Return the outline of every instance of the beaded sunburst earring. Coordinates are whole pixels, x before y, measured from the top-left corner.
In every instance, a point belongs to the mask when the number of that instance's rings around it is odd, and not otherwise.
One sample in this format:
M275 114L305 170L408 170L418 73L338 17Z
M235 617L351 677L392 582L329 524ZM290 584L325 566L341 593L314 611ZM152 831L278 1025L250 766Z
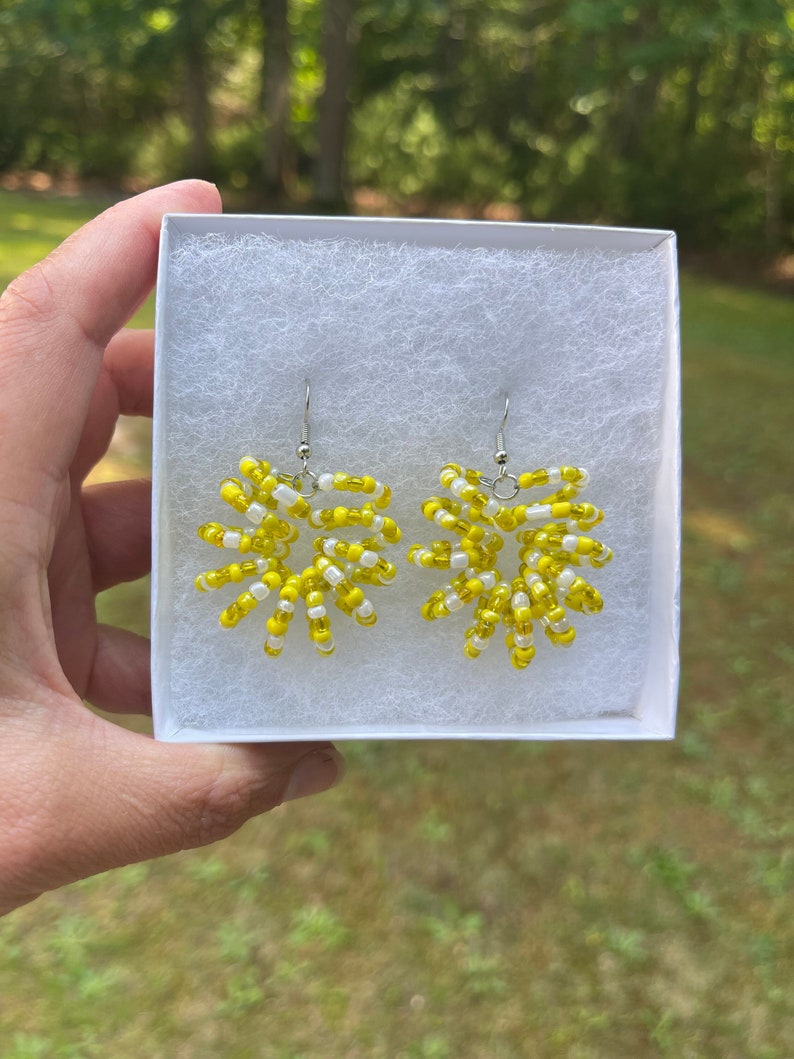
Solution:
M297 452L302 469L292 474L279 471L265 460L246 455L239 463L241 478L228 477L220 483L220 497L251 524L250 529L210 522L198 528L199 538L216 547L238 552L241 558L225 566L199 574L194 583L201 592L247 581L244 591L218 616L222 628L233 628L272 593L277 593L278 601L266 624L265 654L274 658L282 653L284 639L299 599L305 602L308 636L321 656L331 656L335 647L325 601L330 597L338 609L364 627L376 623L376 611L361 586L381 586L392 582L397 568L380 555L384 548L399 541L402 533L394 520L381 513L389 507L391 489L368 474L357 478L344 472L315 474L309 467L309 384L307 380L304 418ZM289 564L291 547L298 538L300 522L326 533L314 539L311 563L301 570ZM361 505L348 507L328 503L333 492L363 494ZM366 535L360 540L342 540L335 534L349 527L359 527ZM313 507L312 500L319 492L327 505Z
M496 435L495 461L499 469L495 478L451 463L441 468L440 484L452 494L452 499L432 496L421 505L425 518L459 538L453 543L436 539L427 546L412 545L407 559L422 568L459 571L443 588L433 593L421 609L427 620L443 618L469 604L474 604L473 619L465 637L464 654L474 660L486 649L499 623L507 629L506 644L513 667L524 670L534 658L533 623L538 621L554 646L570 646L576 635L565 608L589 615L602 610L602 596L577 570L584 562L597 569L613 558L610 548L585 534L603 520L603 512L591 503L576 502L577 496L590 480L586 470L568 466L515 474L508 473L504 434L510 401L506 395L503 419ZM506 534L515 534L519 547L519 568L512 580L504 580L496 565ZM513 506L508 504L522 491L546 486L557 487L550 495Z

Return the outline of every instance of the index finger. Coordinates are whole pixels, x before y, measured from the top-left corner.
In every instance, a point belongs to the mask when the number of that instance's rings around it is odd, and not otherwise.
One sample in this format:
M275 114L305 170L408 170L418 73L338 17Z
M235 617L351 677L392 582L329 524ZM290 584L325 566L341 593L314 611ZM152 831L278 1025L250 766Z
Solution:
M156 272L159 227L164 212L218 212L221 202L215 186L199 181L184 181L153 190L115 205L79 230L46 259L14 281L0 299L0 419L0 496L12 487L16 499L30 502L39 494L43 481L57 482L65 476L75 452L101 364L103 349L113 335L126 323L151 290Z

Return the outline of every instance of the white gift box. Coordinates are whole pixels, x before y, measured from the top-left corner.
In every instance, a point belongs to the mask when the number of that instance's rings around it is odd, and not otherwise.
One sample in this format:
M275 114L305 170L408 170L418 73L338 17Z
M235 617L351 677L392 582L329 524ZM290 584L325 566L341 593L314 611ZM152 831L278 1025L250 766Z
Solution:
M680 369L675 236L667 231L453 221L174 214L163 221L157 295L154 444L152 663L155 735L172 741L244 741L365 738L672 738L677 689L680 543ZM571 614L578 636L569 649L555 648L536 626L536 656L525 671L512 668L501 629L476 661L462 654L471 608L429 623L420 614L421 605L450 575L408 564L408 546L450 536L422 516L421 501L443 493L438 472L449 461L493 475L494 444L507 393L511 403L504 434L511 473L568 465L587 469L591 481L579 498L604 509L605 520L591 532L615 552L605 568L581 570L605 599L601 614ZM306 378L311 384L312 471L374 476L394 491L388 513L402 528L402 541L383 553L399 570L391 586L367 589L379 618L367 629L330 607L336 652L320 658L307 636L304 614L296 613L278 659L262 651L275 594L229 631L217 619L246 585L196 591L195 575L242 558L198 539L197 526L210 522L240 526L245 518L219 498L219 482L238 473L240 457L254 455L289 473L297 471ZM308 564L318 531L299 521L300 539L291 547L296 569ZM507 537L497 565L506 581L519 574L515 534ZM313 506L354 505L354 495L318 493ZM553 491L548 487L515 498L536 500Z

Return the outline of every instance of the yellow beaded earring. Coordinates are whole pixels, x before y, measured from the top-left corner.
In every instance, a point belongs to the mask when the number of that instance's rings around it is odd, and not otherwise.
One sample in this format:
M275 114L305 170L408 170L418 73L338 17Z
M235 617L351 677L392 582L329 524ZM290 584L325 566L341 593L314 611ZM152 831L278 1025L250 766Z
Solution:
M475 660L487 646L500 622L507 630L506 643L513 667L524 670L534 657L533 622L538 621L554 646L570 646L576 633L567 616L566 607L587 615L602 610L602 597L576 570L584 561L597 569L613 558L610 548L578 531L588 531L603 520L603 512L590 503L574 502L590 479L585 469L566 466L516 474L508 473L504 433L510 403L506 395L503 419L496 435L495 461L500 469L494 479L451 463L441 469L440 484L450 491L454 499L431 497L421 505L425 518L460 538L455 542L433 540L428 546L412 545L407 559L422 568L459 571L442 589L434 592L421 609L427 621L445 617L468 604L474 604L473 621L466 633L464 654ZM515 533L520 546L518 575L507 582L495 566L504 542L502 534ZM521 491L549 485L560 488L539 500L507 506Z
M337 608L363 626L371 626L377 621L375 610L360 585L375 586L391 583L397 568L379 555L383 548L399 541L402 533L394 520L380 513L388 508L391 498L390 488L369 475L355 477L343 472L315 474L309 467L309 384L307 380L304 419L297 454L303 466L294 475L278 471L266 461L246 455L238 464L242 478L225 478L220 484L220 497L252 524L251 530L212 522L198 528L198 536L208 543L249 557L198 575L194 584L202 592L251 579L242 593L218 617L222 628L233 628L273 592L278 592L278 603L266 623L265 654L275 658L282 653L284 639L299 599L305 602L309 637L320 656L330 656L335 648L325 601L329 592ZM289 520L306 521L310 527L327 532L314 540L312 564L297 572L288 563L291 545L298 539L298 527ZM314 508L310 502L317 493L347 492L364 494L364 502L358 507L333 506ZM341 529L360 526L370 534L360 541L345 541L334 535Z

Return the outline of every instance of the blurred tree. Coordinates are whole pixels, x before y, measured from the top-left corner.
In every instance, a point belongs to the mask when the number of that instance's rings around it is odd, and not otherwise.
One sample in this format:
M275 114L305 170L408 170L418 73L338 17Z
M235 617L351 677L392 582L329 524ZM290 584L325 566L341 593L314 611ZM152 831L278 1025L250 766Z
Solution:
M287 11L287 0L258 0L264 32L262 54L263 58L262 105L266 131L264 145L263 164L264 193L269 196L279 199L286 195L286 164L288 148L287 139L290 110L290 81L291 65Z
M324 84L318 107L317 132L317 150L314 168L314 198L322 207L332 210L345 209L346 203L344 165L349 106L349 92L352 79L355 44L358 33L354 19L353 0L325 0L325 20L322 49L324 68Z
M783 247L794 244L794 0L598 0L302 0L0 0L0 169L39 168L117 182L130 174L153 181L182 172L206 173L276 199L311 195L328 210L344 208L347 185L377 189L393 201L424 210L459 203L477 213L495 202L509 203L529 217L676 227L688 244Z

